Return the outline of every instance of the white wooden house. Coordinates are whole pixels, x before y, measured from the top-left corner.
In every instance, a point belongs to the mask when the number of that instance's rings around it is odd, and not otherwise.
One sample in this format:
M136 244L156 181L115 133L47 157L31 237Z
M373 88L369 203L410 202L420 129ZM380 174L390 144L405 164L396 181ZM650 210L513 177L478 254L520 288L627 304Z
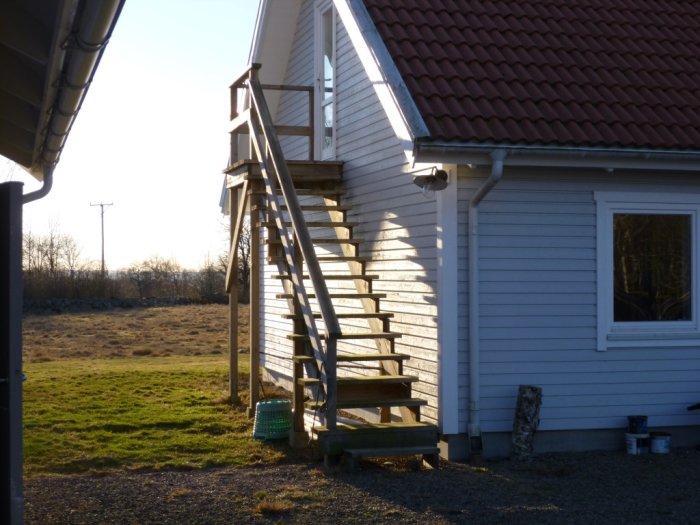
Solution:
M267 377L297 388L297 410L303 402L301 388L318 381L334 390L335 363L324 362L326 340L337 341L338 408L370 407L369 385L347 390L347 375L401 377L406 390L382 394L396 405L375 404L384 422L417 419L439 433L440 454L455 460L481 448L486 456L508 453L518 385L531 383L544 389L535 451L621 448L628 415L647 414L650 426L672 431L674 444L697 444L699 416L685 408L700 400L700 36L700 3L679 1L583 0L518 1L436 0L262 0L250 56L253 67L233 84L232 158L226 173L236 219L250 209L257 252L252 304L252 349ZM285 241L275 225L274 208L295 204L273 203L279 161L264 154L271 181L266 188L260 169L245 140L263 134L248 122L258 111L250 95L257 78L263 86L271 118L278 127L281 159L296 183L308 230L315 241L316 263L337 316L316 315L319 336L304 322L305 300L284 260L301 263L304 232L292 233L288 259L279 248ZM321 379L301 379L301 364L315 364ZM384 361L360 359L370 352L402 356ZM405 446L426 451L435 434ZM386 446L343 442L341 450ZM311 297L309 308L325 305Z

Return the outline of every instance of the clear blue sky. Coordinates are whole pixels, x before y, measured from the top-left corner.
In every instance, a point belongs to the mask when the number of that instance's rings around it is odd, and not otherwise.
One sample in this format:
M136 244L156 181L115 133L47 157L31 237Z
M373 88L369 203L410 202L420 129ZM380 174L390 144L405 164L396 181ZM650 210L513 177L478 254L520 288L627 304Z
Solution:
M223 177L221 171L228 161L228 84L246 67L258 4L258 0L127 0L116 28L54 174L54 188L47 198L24 206L25 231L43 235L52 226L76 239L86 260L100 260L100 212L90 203L114 202L105 212L106 262L111 271L156 255L177 260L183 267L198 268L208 256L213 260L226 249L227 235L218 205ZM29 176L14 174L13 179L25 181L25 193L39 186Z

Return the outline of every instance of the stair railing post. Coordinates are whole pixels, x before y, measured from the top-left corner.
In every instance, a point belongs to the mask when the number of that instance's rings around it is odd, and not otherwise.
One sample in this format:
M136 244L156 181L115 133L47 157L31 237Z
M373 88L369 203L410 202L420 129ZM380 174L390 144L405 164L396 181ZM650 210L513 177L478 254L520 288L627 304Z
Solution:
M260 331L259 327L260 303L260 205L260 199L257 192L257 183L253 187L253 195L249 198L250 204L250 281L249 310L250 319L249 324L249 336L250 346L249 350L250 368L249 378L250 382L250 400L248 410L248 416L253 418L259 397L260 383Z

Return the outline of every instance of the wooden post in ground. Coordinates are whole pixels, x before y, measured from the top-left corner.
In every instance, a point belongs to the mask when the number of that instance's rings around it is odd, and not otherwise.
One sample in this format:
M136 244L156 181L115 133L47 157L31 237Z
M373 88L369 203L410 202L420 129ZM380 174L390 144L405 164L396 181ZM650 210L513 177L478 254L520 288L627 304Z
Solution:
M233 246L239 201L237 188L230 188L229 193L230 232L231 248L233 251L233 256L230 269L231 275L231 287L229 293L229 396L231 402L235 404L239 402L238 389L238 275L237 246Z
M257 403L259 399L260 379L260 335L259 326L260 304L260 232L261 212L260 186L258 182L252 186L252 193L249 200L250 204L250 288L249 303L250 313L249 332L250 346L249 350L250 364L250 400L247 413L249 417L254 417Z
M542 388L530 385L520 385L519 387L517 403L513 426L512 443L512 458L519 460L527 460L531 458L533 451L534 436L539 424L539 414L542 398Z
M290 435L290 444L295 447L300 448L308 445L309 436L306 432L304 423L305 401L304 397L305 391L304 386L299 383L299 380L304 378L304 366L301 362L293 361L293 431ZM306 325L301 317L302 313L298 299L293 299L295 316L293 324L295 333L299 334L306 333ZM299 356L308 355L306 341L294 341L293 346L293 352L295 356ZM294 253L295 263L301 268L303 265L303 258L296 238L294 238Z

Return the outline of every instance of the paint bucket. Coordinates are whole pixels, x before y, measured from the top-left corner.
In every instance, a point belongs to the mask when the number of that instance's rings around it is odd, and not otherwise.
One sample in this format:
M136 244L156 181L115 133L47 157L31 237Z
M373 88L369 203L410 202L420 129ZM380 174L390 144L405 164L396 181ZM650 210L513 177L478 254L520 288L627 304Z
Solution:
M647 420L647 416L633 415L628 417L628 433L633 434L646 434L648 431Z
M630 455L638 455L647 454L649 451L649 434L640 434L626 433L625 438L627 453Z
M651 434L651 442L650 447L651 453L656 454L667 454L670 452L671 444L671 434L664 432L655 432Z

